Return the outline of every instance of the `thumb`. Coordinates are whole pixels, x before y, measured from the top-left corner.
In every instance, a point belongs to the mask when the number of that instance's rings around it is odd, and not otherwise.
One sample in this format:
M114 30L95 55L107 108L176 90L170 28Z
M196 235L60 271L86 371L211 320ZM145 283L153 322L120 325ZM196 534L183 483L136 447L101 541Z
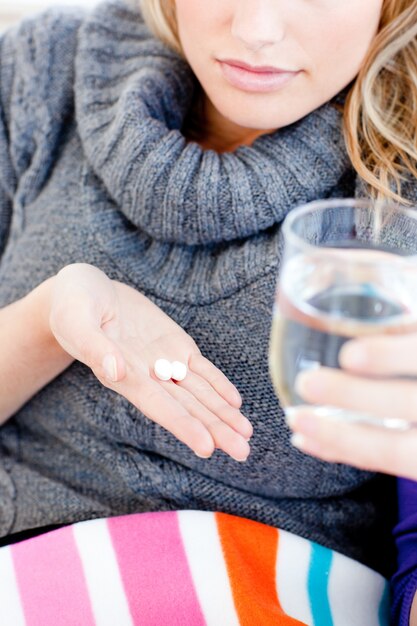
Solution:
M123 380L126 375L126 367L124 358L120 350L115 343L111 340L101 331L94 331L89 339L93 347L87 350L85 364L89 366L100 381L115 383Z
M102 382L120 382L126 375L126 365L124 357L116 343L106 335L90 310L79 307L77 319L61 316L58 322L55 316L51 316L50 325L53 334L64 350L74 358L91 368L96 377Z

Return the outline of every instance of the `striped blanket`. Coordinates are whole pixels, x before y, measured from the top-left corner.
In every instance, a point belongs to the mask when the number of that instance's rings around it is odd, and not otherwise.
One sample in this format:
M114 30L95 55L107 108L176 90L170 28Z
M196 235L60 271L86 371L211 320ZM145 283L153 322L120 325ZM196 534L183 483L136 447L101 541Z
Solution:
M293 626L303 624L318 626L388 626L388 585L382 577L366 567L339 554L291 534L259 523L221 513L180 511L139 514L82 522L0 549L0 625L5 626L246 626Z

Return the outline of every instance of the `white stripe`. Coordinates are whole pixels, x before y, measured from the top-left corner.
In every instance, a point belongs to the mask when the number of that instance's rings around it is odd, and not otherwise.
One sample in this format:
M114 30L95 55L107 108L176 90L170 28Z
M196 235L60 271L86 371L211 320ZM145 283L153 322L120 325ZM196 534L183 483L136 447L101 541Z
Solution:
M279 530L278 552L276 566L276 584L278 597L281 605L285 613L294 618L308 625L313 624L308 592L308 576L311 551L311 542L285 531Z
M180 511L178 515L179 525L184 546L196 592L207 626L239 626L239 621L235 608L229 579L218 532L214 513L195 511Z
M10 545L0 549L0 622L1 626L25 626L26 623L23 611L14 568Z
M107 525L106 520L97 519L73 525L74 536L81 560L92 607L97 626L133 626L133 624L116 557Z
M333 558L329 581L328 594L334 622L334 626L379 626L380 622L378 618L379 607L386 583L385 578L363 565L337 553L333 553Z

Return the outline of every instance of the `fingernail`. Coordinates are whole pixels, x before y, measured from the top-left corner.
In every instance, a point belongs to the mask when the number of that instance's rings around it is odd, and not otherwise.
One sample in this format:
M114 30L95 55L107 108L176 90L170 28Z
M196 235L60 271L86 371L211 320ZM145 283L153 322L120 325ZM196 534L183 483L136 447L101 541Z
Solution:
M249 441L252 437L254 433L254 430L252 425L250 421L246 418L243 419L238 426L238 431L241 436L247 441Z
M367 355L366 350L363 346L356 342L351 342L342 347L339 360L348 367L359 368L365 367L367 363Z
M107 379L113 382L117 382L117 365L116 358L112 355L106 355L103 360L102 364L105 375Z
M242 458L233 457L232 455L232 457L234 460L241 463L246 461L248 457L248 454L246 457Z
M295 406L288 406L283 409L286 416L293 416L297 414L299 409Z
M300 372L296 378L295 383L295 390L298 395L302 396L308 392L311 386L310 380L310 376L309 372Z
M323 381L323 375L319 370L315 371L310 370L299 373L295 381L295 390L297 394L306 400L313 402L317 399L320 399L321 395L326 392L327 381L325 376Z
M208 456L197 454L199 453L195 452L195 455L200 458L203 459L207 460L207 459L211 458L212 454L206 455Z
M290 428L293 428L296 422L297 414L297 409L294 407L288 407L284 409L285 419L285 420L287 424Z
M240 403L242 403L242 399L240 393L237 391L235 391L234 394L235 399L236 403L242 404Z
M306 444L306 438L302 435L300 433L296 433L291 436L290 441L292 445L298 449L303 450Z

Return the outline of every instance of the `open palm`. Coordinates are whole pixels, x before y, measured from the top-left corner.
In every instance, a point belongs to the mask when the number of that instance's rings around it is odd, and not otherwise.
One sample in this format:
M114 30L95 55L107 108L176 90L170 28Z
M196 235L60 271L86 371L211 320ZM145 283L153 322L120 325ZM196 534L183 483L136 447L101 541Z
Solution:
M249 453L248 440L252 433L251 423L240 413L241 399L236 389L223 373L202 355L194 340L163 311L142 294L127 285L109 279L101 270L86 264L73 264L66 267L57 274L53 292L50 319L51 330L62 347L75 358L89 366L102 384L125 397L145 415L168 430L200 456L209 457L216 446L237 460L245 460ZM159 358L186 363L188 371L182 382L160 381L154 374L154 363Z

